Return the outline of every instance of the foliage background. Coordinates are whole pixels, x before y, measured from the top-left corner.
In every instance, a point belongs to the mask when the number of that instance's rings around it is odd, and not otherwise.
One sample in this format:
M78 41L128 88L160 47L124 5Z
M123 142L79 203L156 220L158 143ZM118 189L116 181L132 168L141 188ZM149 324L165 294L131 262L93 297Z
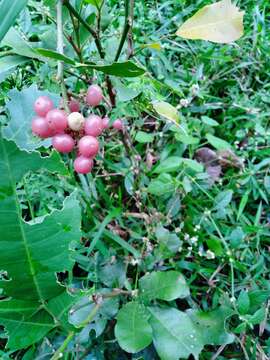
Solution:
M61 209L66 196L77 191L83 214L83 237L74 256L76 263L72 274L59 276L69 287L97 291L107 288L118 288L132 292L138 288L138 280L148 272L176 270L184 275L190 290L190 297L173 301L172 307L184 311L190 307L208 311L224 303L235 312L226 322L226 328L235 336L234 341L223 349L218 346L205 346L199 359L265 359L270 353L268 312L269 302L269 204L270 182L269 170L270 158L269 143L270 85L269 46L270 4L266 1L239 1L239 6L246 11L245 22L245 36L234 45L219 45L198 41L185 41L173 36L182 21L208 2L197 1L136 1L134 32L138 51L136 61L147 69L147 75L133 79L112 79L118 92L117 106L110 115L113 119L124 116L136 153L127 154L120 137L113 132L103 139L103 148L92 175L86 179L75 176L71 169L68 176L62 176L45 171L28 174L16 185L24 220L46 215L56 209ZM139 354L131 355L124 351L117 342L113 331L118 305L126 303L131 297L122 294L108 305L107 324L103 319L94 323L89 337L84 332L72 342L64 355L66 359L159 359L152 345ZM9 115L19 105L15 94L10 93L11 89L23 90L33 84L52 93L60 93L59 84L54 80L55 68L53 64L34 61L27 62L10 72L1 72L1 122L7 124ZM21 13L18 24L30 42L39 41L41 47L55 49L54 26L47 15L30 1L30 7ZM226 146L215 138L227 141L236 157L226 162L221 155L222 173L214 183L209 184L209 178L193 163L175 163L175 157L194 159L197 150L203 146L220 149ZM103 16L104 40L108 60L115 49L124 20L123 6L118 1L108 0ZM52 351L60 346L66 335L55 329L34 346L12 354L5 350L5 334L3 330L2 358L32 359L50 358ZM175 106L179 105L180 122L189 134L187 138L154 112L151 103L155 100L165 100ZM66 82L75 94L85 90L87 85L71 73L66 73ZM161 49L141 49L140 44L161 44ZM94 73L96 81L102 83L105 78L99 73ZM95 56L90 43L85 52ZM72 49L67 45L66 54L73 57ZM238 160L243 159L244 167L239 167ZM52 5L52 1L45 1L46 5ZM138 254L143 256L142 260L137 259ZM69 166L70 160L64 159Z

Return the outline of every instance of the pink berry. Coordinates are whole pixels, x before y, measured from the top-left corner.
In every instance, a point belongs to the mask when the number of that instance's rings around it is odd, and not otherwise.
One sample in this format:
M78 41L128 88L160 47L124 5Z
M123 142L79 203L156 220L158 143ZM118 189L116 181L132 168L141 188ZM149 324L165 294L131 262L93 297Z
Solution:
M61 110L57 109L52 109L54 110L49 111L46 117L47 120L50 128L56 133L60 133L64 131L67 128L68 124L67 116L65 112Z
M102 120L99 116L95 115L91 115L86 119L84 127L85 131L86 134L89 135L97 137L98 136L102 133L103 129L103 124Z
M68 104L71 114L73 112L79 112L80 110L80 104L76 99L72 98L71 98Z
M98 153L99 147L99 143L97 139L95 137L91 136L83 136L79 141L78 146L80 155L84 156L85 157L93 157Z
M37 114L42 117L45 117L49 111L53 109L54 105L51 99L47 96L42 96L38 97L34 104L34 109Z
M66 134L58 134L53 137L52 142L53 147L58 151L62 153L68 153L72 151L75 145L75 143L73 139L70 135Z
M86 102L91 106L98 106L101 102L103 98L103 96L101 88L97 85L91 85L88 89L86 97Z
M105 129L109 128L109 124L110 120L107 116L102 119L103 129Z
M32 124L32 131L33 133L41 138L47 138L51 136L52 136L52 132L48 125L48 123L46 119L42 117L37 117L33 119Z
M93 161L91 158L83 157L85 156L80 156L76 158L74 162L74 168L76 172L82 174L86 174L90 172L91 172L93 165Z
M121 131L123 130L123 124L122 120L118 119L114 121L113 124L113 128Z

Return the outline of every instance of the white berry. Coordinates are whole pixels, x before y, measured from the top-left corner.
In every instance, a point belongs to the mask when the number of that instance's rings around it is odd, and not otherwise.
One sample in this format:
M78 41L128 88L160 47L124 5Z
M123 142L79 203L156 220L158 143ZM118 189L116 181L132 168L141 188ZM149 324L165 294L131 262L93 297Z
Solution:
M85 119L84 118L81 113L76 112L72 112L68 117L68 124L69 128L75 131L77 131L81 130L84 126Z

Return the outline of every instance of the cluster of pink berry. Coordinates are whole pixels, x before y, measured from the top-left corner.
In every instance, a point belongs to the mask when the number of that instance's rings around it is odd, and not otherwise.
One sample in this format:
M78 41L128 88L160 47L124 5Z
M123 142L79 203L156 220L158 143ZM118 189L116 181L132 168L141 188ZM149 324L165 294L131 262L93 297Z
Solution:
M59 153L71 153L75 148L77 155L74 164L74 168L77 173L86 174L92 171L93 163L93 159L97 154L99 150L99 142L97 138L103 131L109 127L109 117L100 118L100 116L92 114L86 119L80 112L80 105L78 101L73 99L69 102L70 113L68 114L62 110L54 108L53 103L49 97L45 96L41 96L34 102L34 110L38 116L33 119L32 124L32 133L42 138L48 138L52 137L52 145ZM86 103L94 108L99 105L103 99L102 89L96 85L91 85L88 90L86 96ZM123 122L119 119L113 122L113 128L119 130L123 130Z

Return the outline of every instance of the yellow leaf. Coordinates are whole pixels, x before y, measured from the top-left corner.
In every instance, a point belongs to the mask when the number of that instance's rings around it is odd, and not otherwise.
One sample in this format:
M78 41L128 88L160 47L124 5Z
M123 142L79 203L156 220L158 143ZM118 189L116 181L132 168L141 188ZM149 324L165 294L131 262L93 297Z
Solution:
M161 44L157 43L150 43L148 44L144 44L140 46L143 48L148 48L153 49L159 51L163 48L162 47Z
M173 106L166 102L162 101L157 101L153 103L153 106L156 112L160 115L171 121L178 123L179 121L179 115L177 109Z
M240 38L243 34L243 20L244 12L240 11L236 5L232 4L231 0L223 0L211 5L206 6L201 9L193 16L184 23L178 30L176 34L177 35L183 38L190 39L198 39L211 41L217 43L230 43Z

